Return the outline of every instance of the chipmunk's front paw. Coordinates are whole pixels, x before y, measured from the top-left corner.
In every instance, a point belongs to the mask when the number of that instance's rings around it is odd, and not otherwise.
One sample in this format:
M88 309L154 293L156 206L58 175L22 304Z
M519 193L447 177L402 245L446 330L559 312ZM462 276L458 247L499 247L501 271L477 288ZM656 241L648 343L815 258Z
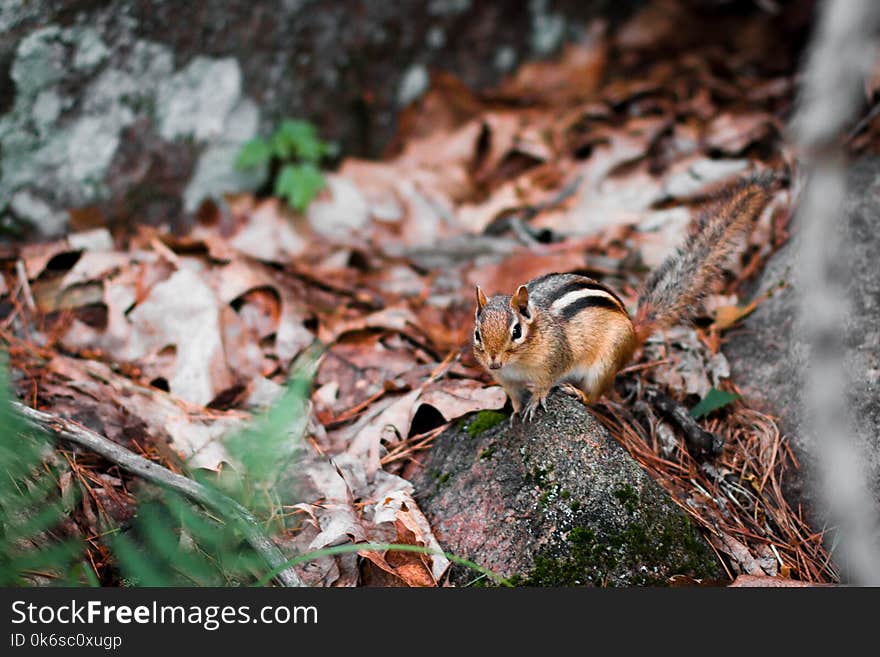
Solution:
M523 419L527 421L534 421L539 407L545 411L547 410L546 401L547 397L547 393L540 395L533 394L530 400L523 410Z

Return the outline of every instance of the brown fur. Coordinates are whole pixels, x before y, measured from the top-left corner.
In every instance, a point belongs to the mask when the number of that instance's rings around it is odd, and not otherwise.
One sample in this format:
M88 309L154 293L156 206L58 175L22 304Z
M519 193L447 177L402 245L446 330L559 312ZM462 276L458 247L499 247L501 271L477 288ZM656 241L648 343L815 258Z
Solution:
M560 385L587 403L595 403L610 386L616 374L628 363L637 347L654 331L672 325L692 316L701 301L721 277L723 268L769 200L769 180L754 179L741 184L701 214L696 227L684 244L649 277L641 293L635 322L631 321L621 301L611 289L589 278L571 274L547 274L520 286L512 296L498 294L488 299L478 286L474 355L509 395L516 413L523 411L528 418L544 400L554 385ZM519 326L520 338L514 337L513 326Z
M614 308L592 307L579 311L572 320L564 320L549 310L563 284L583 282L600 285L585 277L558 273L552 277L543 277L518 288L513 296L497 295L478 305L476 318L481 340L474 340L474 356L507 392L517 414L526 406L527 411L542 403L554 385L564 382L582 392L581 398L589 402L597 400L610 384L615 374L632 356L633 332L632 325L621 304L615 299ZM514 322L519 322L524 336L519 345L512 337L510 329Z
M756 178L741 183L700 214L696 228L681 246L658 267L647 280L640 294L635 322L638 344L642 343L655 331L672 326L697 313L704 297L714 289L722 277L723 268L738 248L769 200L770 178Z

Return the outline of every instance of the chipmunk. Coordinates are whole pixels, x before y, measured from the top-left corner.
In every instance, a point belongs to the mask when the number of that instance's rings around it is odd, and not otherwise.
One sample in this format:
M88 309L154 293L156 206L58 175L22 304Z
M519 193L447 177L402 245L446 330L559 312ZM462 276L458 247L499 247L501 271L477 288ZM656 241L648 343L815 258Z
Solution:
M700 303L721 278L724 265L743 240L770 197L768 179L755 179L742 182L700 215L686 241L649 276L641 290L634 319L630 317L620 297L606 285L585 276L566 273L546 274L519 286L513 295L496 295L488 298L477 284L473 350L476 358L504 389L512 401L514 415L521 413L526 420L533 419L539 407L546 409L546 398L556 384L588 405L597 401L647 338L657 330L667 328L693 316Z

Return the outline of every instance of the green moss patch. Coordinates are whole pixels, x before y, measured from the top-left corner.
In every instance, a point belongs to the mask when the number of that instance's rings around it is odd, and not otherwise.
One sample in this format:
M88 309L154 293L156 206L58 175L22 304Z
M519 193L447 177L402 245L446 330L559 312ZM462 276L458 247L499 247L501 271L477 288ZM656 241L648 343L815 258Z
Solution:
M684 574L694 577L716 577L720 574L717 560L697 529L687 517L661 508L646 509L639 504L639 496L631 486L626 485L613 492L630 514L630 521L621 529L606 531L587 526L576 526L569 532L565 546L548 550L536 556L532 571L515 579L519 586L659 586L666 585L671 574Z
M492 428L508 418L502 411L490 410L484 410L477 413L470 421L466 422L463 427L470 437L474 437Z
M629 514L635 514L637 509L638 497L633 487L629 484L625 484L613 492L613 494L621 503Z

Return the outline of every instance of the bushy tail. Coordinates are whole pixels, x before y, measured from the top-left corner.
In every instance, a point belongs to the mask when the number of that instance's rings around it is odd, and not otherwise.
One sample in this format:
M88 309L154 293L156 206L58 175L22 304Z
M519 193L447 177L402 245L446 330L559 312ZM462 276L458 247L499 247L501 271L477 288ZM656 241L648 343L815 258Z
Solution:
M647 280L640 295L634 324L639 345L655 331L672 326L695 315L704 297L712 291L722 276L722 270L733 253L739 248L771 196L773 176L762 176L742 181L711 205L701 212L694 230L682 245L655 270Z

